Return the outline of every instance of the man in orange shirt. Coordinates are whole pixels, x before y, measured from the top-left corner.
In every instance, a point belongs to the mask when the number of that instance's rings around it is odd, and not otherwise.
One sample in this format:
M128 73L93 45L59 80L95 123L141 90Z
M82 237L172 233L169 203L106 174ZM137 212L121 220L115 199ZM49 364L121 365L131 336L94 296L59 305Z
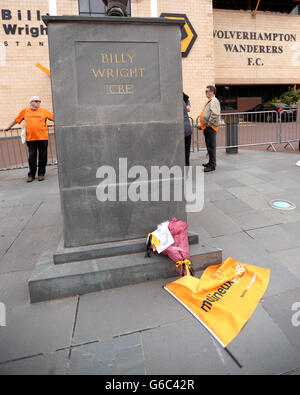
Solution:
M35 178L37 167L37 151L39 152L38 171L38 181L44 181L47 162L48 134L47 119L54 121L53 113L44 108L40 108L41 100L36 96L32 96L29 101L29 107L24 107L16 118L5 130L11 129L16 123L20 124L25 118L26 130L26 143L28 147L29 155L28 161L30 170L28 174L27 182L32 182Z

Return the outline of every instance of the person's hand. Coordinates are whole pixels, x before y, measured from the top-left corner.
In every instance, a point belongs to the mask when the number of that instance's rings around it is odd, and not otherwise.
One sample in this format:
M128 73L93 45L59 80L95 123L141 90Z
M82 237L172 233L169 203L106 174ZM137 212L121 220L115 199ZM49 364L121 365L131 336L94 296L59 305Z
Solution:
M15 119L14 121L9 124L8 127L5 128L4 131L8 131L9 130L18 123L17 122Z

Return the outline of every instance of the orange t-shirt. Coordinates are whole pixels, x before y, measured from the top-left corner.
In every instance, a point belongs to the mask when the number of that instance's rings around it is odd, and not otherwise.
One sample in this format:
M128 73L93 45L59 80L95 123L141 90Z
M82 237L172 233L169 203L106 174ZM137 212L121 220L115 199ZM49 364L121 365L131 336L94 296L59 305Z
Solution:
M203 113L205 108L209 102L208 100L207 103L205 105L203 110L200 115L200 126L203 131L205 130L208 125L205 125L203 122ZM212 125L209 126L217 132L218 130L218 128Z
M53 113L44 108L40 108L36 110L33 110L29 107L23 108L15 120L20 124L25 118L26 128L26 141L41 140L48 140L48 128L46 123L47 119L54 121Z

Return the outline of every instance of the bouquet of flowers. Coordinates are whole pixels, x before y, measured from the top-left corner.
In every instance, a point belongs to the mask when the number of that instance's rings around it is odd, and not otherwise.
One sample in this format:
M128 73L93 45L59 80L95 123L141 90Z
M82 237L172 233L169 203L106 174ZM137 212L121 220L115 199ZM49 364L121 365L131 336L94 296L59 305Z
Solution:
M147 243L147 256L150 256L151 249L167 256L175 263L181 276L188 275L193 275L193 271L190 259L187 226L187 222L179 220L174 216L171 221L167 221L160 224L154 232L148 234Z

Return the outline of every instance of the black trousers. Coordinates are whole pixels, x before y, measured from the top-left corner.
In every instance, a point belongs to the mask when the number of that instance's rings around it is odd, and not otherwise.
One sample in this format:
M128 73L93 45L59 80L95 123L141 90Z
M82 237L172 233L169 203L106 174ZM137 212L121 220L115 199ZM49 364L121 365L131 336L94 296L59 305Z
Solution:
M190 156L191 140L191 136L193 135L188 135L190 136L185 136L185 166L190 166Z
M33 141L26 141L27 145L29 154L28 163L29 161L29 167L30 170L27 176L35 178L37 167L37 151L38 153L38 176L44 176L46 171L47 160L48 140L37 140Z
M205 141L209 157L209 165L214 168L216 167L216 133L217 133L214 129L210 127L206 127L206 128L204 131L204 133Z

